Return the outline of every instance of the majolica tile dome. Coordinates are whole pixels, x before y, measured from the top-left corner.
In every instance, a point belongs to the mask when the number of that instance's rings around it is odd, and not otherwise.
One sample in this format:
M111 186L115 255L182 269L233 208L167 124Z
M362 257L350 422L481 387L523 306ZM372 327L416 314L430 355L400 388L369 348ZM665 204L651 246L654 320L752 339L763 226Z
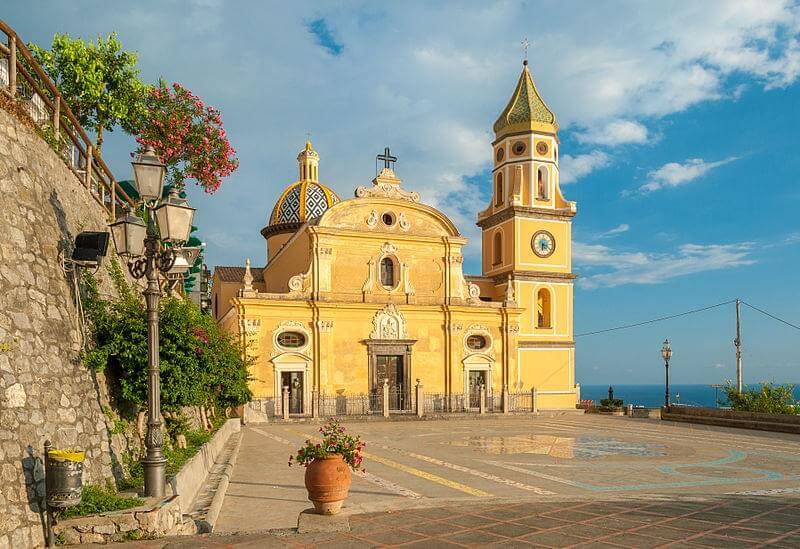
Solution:
M299 180L291 184L282 192L272 212L267 226L262 230L262 234L290 231L296 230L302 223L315 220L325 213L329 207L340 201L338 195L328 187L318 181L318 171L319 157L309 140L297 157L299 165Z
M294 183L285 189L275 206L270 218L269 225L288 223L302 223L319 217L331 206L340 201L339 197L330 189L321 183L312 181L300 181Z

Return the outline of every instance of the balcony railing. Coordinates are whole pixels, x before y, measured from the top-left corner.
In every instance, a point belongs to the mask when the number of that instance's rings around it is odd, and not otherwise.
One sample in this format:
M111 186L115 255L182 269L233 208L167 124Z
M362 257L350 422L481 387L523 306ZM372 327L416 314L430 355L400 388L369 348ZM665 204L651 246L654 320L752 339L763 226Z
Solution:
M88 189L95 200L108 212L110 220L115 220L117 208L133 202L118 183L101 157L97 154L95 145L84 130L71 110L61 97L57 87L12 28L0 19L0 90L19 105L44 134L53 137L51 144L80 182Z

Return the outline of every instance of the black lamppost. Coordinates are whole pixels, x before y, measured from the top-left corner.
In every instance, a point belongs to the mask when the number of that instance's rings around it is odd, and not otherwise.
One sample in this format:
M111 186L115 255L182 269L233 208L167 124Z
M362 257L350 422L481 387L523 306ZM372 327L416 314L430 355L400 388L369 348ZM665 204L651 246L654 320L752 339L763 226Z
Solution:
M672 355L672 351L669 340L665 339L661 350L661 354L665 364L665 401L664 406L668 411L670 404L669 377L669 362Z
M144 291L147 309L148 329L148 404L147 432L145 437L146 455L142 461L144 473L144 495L150 497L162 497L165 492L165 458L162 451L163 441L161 430L160 395L159 336L159 303L161 292L158 273L167 273L174 265L177 253L189 237L194 212L185 199L181 199L174 187L167 199L162 199L163 185L166 169L150 146L132 164L136 189L145 207L146 223L139 217L129 212L110 226L118 254L128 260L128 269L135 278L146 277L147 285Z

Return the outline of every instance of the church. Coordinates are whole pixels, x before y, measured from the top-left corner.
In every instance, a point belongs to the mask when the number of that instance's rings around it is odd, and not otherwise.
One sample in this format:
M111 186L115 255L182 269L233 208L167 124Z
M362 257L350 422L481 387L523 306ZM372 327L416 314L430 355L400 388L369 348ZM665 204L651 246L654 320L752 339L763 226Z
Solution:
M392 414L412 411L415 386L469 409L479 406L475 397L480 386L496 409L507 409L510 395L535 392L537 409L574 409L581 392L574 379L573 280L571 261L571 224L577 204L564 199L559 186L559 143L556 118L539 94L525 61L513 95L493 126L491 201L475 220L482 231L482 274L463 273L465 239L447 215L426 204L417 190L428 182L403 182L396 176L390 151L378 156L384 167L369 184L356 188L352 199L342 199L320 180L320 156L309 141L298 155L298 179L283 190L261 232L266 244L266 266L216 267L213 278L212 311L221 326L241 340L253 362L250 374L254 403L269 402L273 413L280 413L286 387L291 415L313 415L318 398L363 398L374 407L388 382Z

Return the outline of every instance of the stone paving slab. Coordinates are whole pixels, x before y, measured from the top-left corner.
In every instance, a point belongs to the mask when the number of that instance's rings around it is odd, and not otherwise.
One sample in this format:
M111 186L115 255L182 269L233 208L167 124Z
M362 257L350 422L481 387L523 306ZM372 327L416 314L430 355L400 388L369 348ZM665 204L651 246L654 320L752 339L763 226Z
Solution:
M347 423L348 431L360 434L367 443L366 474L355 475L345 512L358 513L417 507L441 507L457 502L501 501L533 499L538 501L629 498L649 494L668 499L676 495L743 494L800 494L800 436L621 417L581 416L515 418L511 419ZM276 528L293 528L301 511L309 506L303 480L304 469L286 466L288 457L306 438L315 436L318 425L292 423L249 426L244 429L241 451L215 531L222 533L258 532ZM662 513L679 512L664 506Z
M413 509L361 514L350 516L351 532L305 535L269 533L227 536L215 535L121 544L120 547L181 549L279 547L360 547L364 546L441 547L472 547L496 544L505 547L628 547L632 548L669 547L798 547L800 543L800 497L734 496L728 495L689 500L677 499L669 503L644 499L627 501L621 505L612 501L567 501L549 504L541 508L534 502L464 505L425 509Z

